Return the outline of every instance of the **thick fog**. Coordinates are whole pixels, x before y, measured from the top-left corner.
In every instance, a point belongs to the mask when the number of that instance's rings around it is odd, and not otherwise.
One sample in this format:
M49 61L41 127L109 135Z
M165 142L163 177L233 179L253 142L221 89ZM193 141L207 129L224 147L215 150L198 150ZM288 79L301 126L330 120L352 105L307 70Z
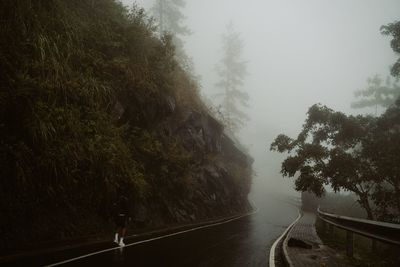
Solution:
M184 38L186 52L194 61L196 73L200 75L201 93L211 98L217 93L215 84L218 78L214 67L222 56L221 45L221 35L231 20L245 43L244 57L248 62L248 75L244 88L251 96L250 107L246 111L252 119L240 134L242 142L248 147L255 160L254 167L258 176L254 178L255 190L260 193L276 191L294 194L292 180L282 178L279 172L283 155L269 151L270 144L279 133L296 136L304 121L308 107L315 103L321 103L334 109L350 113L362 112L350 108L350 103L354 100L353 91L366 88L366 79L375 74L388 75L390 65L394 63L395 57L390 47L389 38L380 34L380 26L399 19L400 0L306 0L302 1L294 0L187 0L185 12L187 25L194 34ZM147 9L152 6L153 0L140 0L137 4ZM125 5L131 5L133 1L124 0Z

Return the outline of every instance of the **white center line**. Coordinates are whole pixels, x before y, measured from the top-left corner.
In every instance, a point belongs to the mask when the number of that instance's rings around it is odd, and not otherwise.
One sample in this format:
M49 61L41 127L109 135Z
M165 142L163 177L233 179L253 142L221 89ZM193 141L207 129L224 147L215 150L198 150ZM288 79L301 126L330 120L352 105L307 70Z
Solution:
M162 239L169 237L178 235L183 234L189 232L196 231L201 229L208 228L228 223L239 219L245 217L252 215L258 212L259 209L255 210L255 211L230 219L226 221L215 223L207 225L194 228L187 230L181 231L174 233L161 236L132 243L125 245L125 247L129 247ZM103 253L115 250L121 249L121 247L115 247L107 249L87 254L59 262L44 266L47 267L58 266L64 264L79 260L85 258Z

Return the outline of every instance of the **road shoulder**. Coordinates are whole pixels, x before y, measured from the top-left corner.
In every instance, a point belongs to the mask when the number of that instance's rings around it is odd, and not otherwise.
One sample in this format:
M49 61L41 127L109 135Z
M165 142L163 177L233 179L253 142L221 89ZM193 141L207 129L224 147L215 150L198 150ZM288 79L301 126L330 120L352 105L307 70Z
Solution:
M283 246L284 258L287 265L291 267L304 266L311 267L318 266L335 267L350 266L342 255L329 247L325 246L317 234L315 226L316 216L313 212L303 212L303 216L298 220L289 232L282 245Z

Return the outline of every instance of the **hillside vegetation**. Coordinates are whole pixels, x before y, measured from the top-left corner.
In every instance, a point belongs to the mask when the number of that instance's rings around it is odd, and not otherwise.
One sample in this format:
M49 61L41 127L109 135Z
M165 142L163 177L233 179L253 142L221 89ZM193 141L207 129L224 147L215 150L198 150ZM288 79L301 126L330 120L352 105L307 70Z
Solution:
M134 217L133 227L162 226L170 223L191 221L227 215L248 210L247 195L250 187L251 163L246 157L225 163L241 151L228 154L201 142L218 143L223 134L218 125L207 127L213 120L198 97L196 83L179 67L174 58L174 49L169 36L157 37L152 23L143 10L135 7L128 11L120 3L110 0L5 0L0 3L0 194L0 230L3 241L1 247L12 247L17 244L107 232L112 227L110 206L119 192L123 192L131 200Z

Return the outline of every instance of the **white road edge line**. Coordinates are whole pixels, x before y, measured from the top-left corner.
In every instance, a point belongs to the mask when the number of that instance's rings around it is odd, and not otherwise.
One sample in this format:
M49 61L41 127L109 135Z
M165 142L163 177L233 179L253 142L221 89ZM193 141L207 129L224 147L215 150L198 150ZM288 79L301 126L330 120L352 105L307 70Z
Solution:
M141 244L153 241L158 240L177 235L202 229L216 226L228 223L254 214L258 212L259 211L258 207L255 211L230 219L226 221L216 223L198 227L166 235L140 241L128 244L124 246L124 248ZM77 257L59 262L44 266L46 267L50 267L57 266L75 261L92 256L110 251L115 250L121 249L121 247L115 247L107 249L87 254Z
M298 210L298 216L295 221L293 221L291 225L288 226L284 232L273 244L270 250L269 257L269 266L271 267L275 267L275 249L277 245L280 241L287 233L292 227L301 217L300 210Z

